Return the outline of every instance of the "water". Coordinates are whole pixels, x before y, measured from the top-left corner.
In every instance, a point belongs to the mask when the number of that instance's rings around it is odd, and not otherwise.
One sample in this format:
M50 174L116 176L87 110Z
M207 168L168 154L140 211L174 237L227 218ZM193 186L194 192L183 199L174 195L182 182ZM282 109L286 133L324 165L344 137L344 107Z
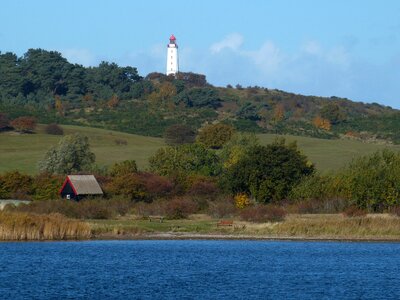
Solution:
M0 299L187 299L400 299L400 243L350 243L328 242L234 241L89 241L85 242L44 242L0 243Z

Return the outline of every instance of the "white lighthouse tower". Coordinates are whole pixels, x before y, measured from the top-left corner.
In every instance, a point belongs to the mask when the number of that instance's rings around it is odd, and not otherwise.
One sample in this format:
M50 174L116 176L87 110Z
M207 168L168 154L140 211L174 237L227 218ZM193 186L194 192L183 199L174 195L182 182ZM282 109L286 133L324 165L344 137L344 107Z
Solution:
M167 66L166 75L171 75L169 74L175 75L179 72L178 57L178 46L176 43L176 39L174 35L171 35L169 45L168 43L167 50Z

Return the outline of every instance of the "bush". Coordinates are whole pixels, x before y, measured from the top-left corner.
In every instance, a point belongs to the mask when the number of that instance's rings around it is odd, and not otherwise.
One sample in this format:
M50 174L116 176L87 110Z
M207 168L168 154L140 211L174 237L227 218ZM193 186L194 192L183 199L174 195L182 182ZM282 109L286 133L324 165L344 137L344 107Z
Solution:
M397 205L397 206L392 207L389 212L394 215L400 217L400 206Z
M111 168L110 173L111 176L120 176L128 174L137 173L138 170L137 165L135 160L126 160L124 161L115 163Z
M267 205L259 205L257 206L247 207L240 212L241 219L246 221L259 223L268 222L276 222L283 221L286 215L286 211L282 207L271 205L265 206Z
M106 190L113 195L117 195L126 197L131 200L139 201L141 200L145 200L148 196L145 185L136 174L129 173L124 175L118 176L113 178L110 183L106 186Z
M208 125L203 128L198 135L198 141L206 147L213 149L219 149L231 139L235 131L233 127L229 125L223 124L216 124L214 125Z
M343 213L345 217L363 217L367 215L367 211L363 209L361 209L356 206L351 206L347 208L346 208Z
M235 206L240 209L242 209L250 205L250 201L249 197L245 194L244 193L240 193L240 194L235 195L234 199L235 203Z
M223 201L211 202L209 206L209 213L212 217L219 218L229 217L233 216L236 212L236 208L234 204L232 199L224 199Z
M21 205L12 209L13 210L23 212L27 212L39 214L45 214L58 213L70 218L81 219L109 219L114 218L119 215L124 215L130 208L129 201L123 200L89 199L85 199L78 202L66 200L39 201L35 201L28 205Z
M15 119L10 122L10 124L16 131L24 133L31 133L36 127L37 123L36 118L32 117L23 116Z
M118 138L114 140L115 144L119 146L124 146L128 145L128 144L127 140L119 138Z
M172 182L167 178L156 174L148 173L141 173L137 176L140 176L140 179L144 186L146 190L148 196L152 199L159 197L166 197L172 194L174 187Z
M63 129L58 125L54 123L53 123L45 126L45 131L47 134L54 135L63 135L64 133Z
M302 200L288 205L287 208L290 212L294 213L303 214L330 213L339 213L343 211L348 206L348 202L346 199L338 197L332 197L334 198L320 199L314 199Z
M30 199L33 191L33 187L32 185L33 179L28 175L22 174L16 170L12 172L8 172L1 176L0 177L0 198L5 198L5 199L9 198L22 199Z
M180 124L176 124L168 127L165 132L164 135L165 140L166 144L172 146L190 143L193 143L195 140L196 134L194 130L190 127L186 125Z
M52 200L60 198L59 192L60 187L61 188L63 181L63 177L49 174L50 173L42 173L38 175L33 179L33 187L34 191L33 196L33 200Z
M176 198L167 202L166 207L166 214L167 218L172 219L183 219L196 212L198 208L195 202L192 201L188 199L180 198Z
M211 199L215 198L220 192L219 188L218 188L214 182L214 181L209 178L205 177L195 177L188 191L188 194L195 197L205 197Z

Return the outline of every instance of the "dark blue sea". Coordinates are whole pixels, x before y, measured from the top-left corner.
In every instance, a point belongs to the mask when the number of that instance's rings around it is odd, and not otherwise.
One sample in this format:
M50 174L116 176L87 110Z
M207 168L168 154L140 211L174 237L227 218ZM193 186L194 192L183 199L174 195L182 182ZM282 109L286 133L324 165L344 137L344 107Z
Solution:
M86 241L82 242L12 242L0 243L0 299L6 299L400 299L400 243L309 242L261 241Z

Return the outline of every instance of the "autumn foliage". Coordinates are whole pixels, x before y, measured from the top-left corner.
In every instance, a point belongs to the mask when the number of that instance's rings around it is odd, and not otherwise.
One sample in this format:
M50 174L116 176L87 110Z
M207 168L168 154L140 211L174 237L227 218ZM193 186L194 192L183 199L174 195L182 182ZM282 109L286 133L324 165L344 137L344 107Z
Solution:
M318 116L313 119L313 125L317 128L324 129L322 130L330 131L331 129L331 125L330 121L319 116Z
M33 131L36 127L37 123L36 118L32 117L23 116L15 119L10 122L10 124L16 131L26 133L33 132Z

